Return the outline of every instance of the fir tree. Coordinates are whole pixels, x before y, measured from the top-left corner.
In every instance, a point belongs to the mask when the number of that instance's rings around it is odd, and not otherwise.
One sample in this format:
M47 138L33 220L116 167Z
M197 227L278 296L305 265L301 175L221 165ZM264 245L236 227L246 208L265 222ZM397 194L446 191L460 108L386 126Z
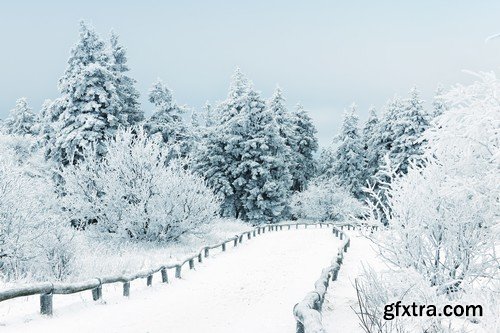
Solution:
M353 104L344 114L343 124L339 135L336 140L338 145L334 153L335 160L329 171L328 169L326 176L330 178L334 178L338 179L340 185L346 188L355 196L360 198L362 194L362 185L365 178L364 169L364 153L358 126L358 117L356 114L356 106Z
M370 181L371 177L375 174L378 168L379 155L378 144L378 132L379 120L375 108L371 107L369 111L369 116L363 128L363 140L365 156L365 161L366 177L365 181L363 185L366 185L366 181Z
M80 39L72 49L67 68L59 83L59 89L62 96L54 103L59 108L57 118L54 125L55 135L51 143L50 156L62 165L72 164L81 159L84 147L95 144L97 153L101 156L105 154L104 140L114 135L118 127L127 125L127 117L120 113L122 108L118 94L116 77L112 68L114 63L110 58L104 43L92 28L81 22L80 27Z
M316 165L314 159L314 155L318 148L318 141L316 135L317 131L308 113L301 104L297 104L296 108L293 114L292 121L294 132L294 139L292 148L296 155L294 168L291 170L294 182L292 188L295 191L301 191L305 189L309 180L313 178L316 174Z
M286 145L279 133L279 127L272 112L266 107L265 103L251 87L249 82L237 68L230 86L228 98L218 106L219 122L209 130L211 134L207 136L197 162L197 170L204 175L208 182L223 199L222 214L226 216L238 217L256 223L280 220L287 205L287 199L291 182L291 178L286 159Z
M235 176L234 186L237 194L241 193L238 198L241 205L238 210L238 217L257 223L268 222L275 222L281 219L287 205L287 201L292 181L286 158L288 151L284 140L279 133L279 127L275 120L272 112L267 107L256 91L250 90L241 117L241 121L246 124L243 140L237 144L235 152L236 161L233 172Z
M110 48L111 58L113 62L112 69L116 78L116 82L118 97L120 101L122 109L121 112L125 115L127 115L127 121L129 125L134 125L144 120L144 114L140 107L139 100L139 93L135 87L136 81L127 75L128 70L126 52L125 48L119 43L119 36L112 31L110 39Z
M151 136L159 136L164 143L171 145L179 145L181 156L186 156L189 152L191 145L190 141L191 137L188 128L184 122L182 116L186 111L185 107L177 105L173 99L172 93L159 78L153 85L149 93L149 100L155 107L153 114L146 122L144 126L147 132Z
M438 86L435 93L434 98L432 105L433 107L433 111L432 118L439 116L449 109L449 107L446 102L444 97L443 96L445 92L444 91L444 87L443 89L442 85L438 85Z
M421 134L430 126L430 117L423 107L423 100L420 99L418 90L415 88L411 88L410 95L404 102L404 107L398 117L394 118L391 125L393 137L394 138L389 152L389 157L393 166L397 167L396 172L406 173L408 169L410 161L416 159L423 154L421 141L419 141Z
M37 117L32 111L32 109L28 106L27 99L23 97L18 99L14 108L10 112L9 117L5 119L4 124L4 129L7 134L20 135L37 135L37 130L36 126L37 122Z

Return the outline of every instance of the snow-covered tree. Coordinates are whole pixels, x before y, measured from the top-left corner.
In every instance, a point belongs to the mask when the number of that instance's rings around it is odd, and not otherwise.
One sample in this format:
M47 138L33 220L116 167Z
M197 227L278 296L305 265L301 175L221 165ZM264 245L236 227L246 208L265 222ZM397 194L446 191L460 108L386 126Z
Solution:
M257 223L268 221L275 221L281 218L286 205L286 200L291 183L291 178L285 158L287 149L285 142L279 133L279 128L273 115L257 92L252 89L250 84L241 71L237 68L230 86L228 97L217 107L219 120L211 129L205 140L201 151L197 158L197 169L224 199L222 215L238 217Z
M79 161L82 156L82 151L87 145L96 144L96 152L100 156L105 155L105 148L102 142L113 135L120 126L126 126L128 122L128 115L122 112L122 106L118 92L117 79L113 69L114 63L104 43L93 29L81 21L80 28L80 39L72 49L66 70L59 82L59 89L62 96L55 102L61 109L54 125L55 136L51 143L50 156L63 166Z
M334 179L326 179L321 177L316 179L311 180L311 182L305 190L301 192L295 192L291 199L291 209L293 217L298 218L324 221L328 220L333 221L345 221L350 217L356 217L364 214L364 208L360 201L355 199L349 191L337 184Z
M397 166L397 172L407 173L409 162L413 159L415 159L422 155L422 142L419 140L422 134L430 126L430 118L427 112L423 107L423 101L420 99L418 90L415 88L411 88L410 95L404 102L404 107L399 115L391 120L391 126L393 138L389 154L392 165Z
M444 96L445 92L443 86L439 84L435 92L434 98L432 103L433 109L432 118L434 118L444 113L449 108L445 100Z
M204 121L205 127L210 127L215 125L216 121L215 116L216 118L216 115L213 108L211 104L207 101L204 106L203 108L204 114Z
M293 113L292 120L294 131L293 147L291 147L295 154L295 164L292 173L294 183L292 187L293 191L301 191L305 189L309 180L316 175L316 164L314 159L314 155L319 147L316 135L317 131L308 113L301 104L297 104L296 108Z
M116 78L116 88L119 100L122 108L121 113L127 116L127 121L128 125L134 125L140 122L144 119L144 114L140 107L139 98L139 93L135 87L136 81L127 75L128 70L126 52L125 48L119 43L118 37L119 36L112 31L110 39L110 47L111 59L113 62L112 69Z
M244 130L243 141L236 142L233 153L235 161L232 172L235 177L234 186L241 205L238 209L238 217L257 223L279 221L286 207L292 180L287 161L288 148L279 133L279 127L272 114L256 91L250 90L245 105L239 117L235 120L244 124Z
M53 278L61 279L69 273L72 256L71 252L73 247L70 243L61 244L56 238L68 241L72 232L64 223L65 213L57 203L53 183L34 167L33 159L23 154L19 148L19 143L23 144L26 140L35 141L35 137L27 136L10 136L0 137L0 267L0 278L7 280L15 280L20 278L41 279Z
M378 116L374 107L371 107L369 111L369 116L363 128L362 140L364 145L365 169L366 178L364 186L366 185L366 181L370 181L370 178L377 172L379 159L380 159L378 142L379 138L379 134L378 130L379 122Z
M279 134L285 143L286 149L285 154L288 167L292 174L293 184L297 183L300 175L296 167L298 164L298 153L296 150L297 145L296 138L296 131L293 117L295 116L287 110L281 87L277 86L272 96L267 103L267 107L273 116L277 126Z
M107 237L117 236L132 240L155 241L167 241L176 240L182 235L210 222L218 215L220 202L201 177L184 168L184 163L179 160L172 161L166 166L166 160L170 154L167 147L158 139L149 137L143 128L131 128L117 132L116 137L105 141L108 153L101 161L96 159L95 148L87 148L84 152L85 156L84 161L63 170L66 192L63 200L72 217L74 225L84 225L91 219L97 231ZM92 229L92 225L85 227Z
M478 281L486 283L499 279L497 247L499 238L498 201L500 194L500 181L498 172L500 139L498 128L500 121L500 110L497 97L500 92L500 83L493 73L479 74L480 80L469 86L457 86L445 96L450 109L437 117L434 125L421 136L425 144L425 163L420 165L411 160L406 174L402 174L394 167L389 181L383 183L388 195L383 200L375 189L371 189L371 194L379 208L374 210L373 221L381 222L379 211L381 206L388 221L389 232L377 239L383 256L395 265L403 268L411 267L421 274L432 285L438 287L443 292L456 292Z
M358 126L358 117L356 114L356 105L353 104L349 109L345 111L341 131L336 140L337 146L333 154L334 159L333 163L326 171L325 176L328 178L337 178L340 185L345 187L356 197L361 198L363 182L365 178L364 159L364 153L361 135Z
M153 114L145 123L144 127L150 136L159 136L167 145L178 145L180 148L180 153L183 157L187 155L191 146L191 138L188 127L181 116L186 112L186 108L178 105L173 99L171 90L164 84L162 80L158 79L153 85L149 93L149 100L155 107Z
M28 105L26 98L21 98L16 101L16 105L10 112L9 116L5 120L3 126L4 126L4 130L7 134L20 135L36 135L37 119L36 115L32 111L32 110Z

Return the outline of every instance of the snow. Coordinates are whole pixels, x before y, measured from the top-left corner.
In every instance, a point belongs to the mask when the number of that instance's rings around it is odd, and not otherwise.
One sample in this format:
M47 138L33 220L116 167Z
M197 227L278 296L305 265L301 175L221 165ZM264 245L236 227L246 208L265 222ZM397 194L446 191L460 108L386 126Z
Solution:
M183 279L173 279L173 272L169 271L170 284L159 284L160 276L154 275L152 287L146 287L146 280L132 281L130 299L121 297L121 284L105 285L103 289L103 302L92 302L90 291L71 295L54 295L54 317L45 319L38 314L38 297L29 297L0 303L0 325L2 333L17 332L174 332L247 332L271 333L295 331L295 322L292 312L293 306L303 298L305 294L313 289L313 285L323 268L329 264L339 244L339 240L333 236L330 229L296 229L268 232L250 240L246 239L235 248L229 244L227 253L216 253L201 264L196 263L194 272L183 268ZM353 240L353 254L357 245Z
M353 308L357 310L357 297L354 282L355 278L363 273L363 265L369 265L376 270L385 266L382 259L378 258L371 242L357 231L345 231L349 236L351 240L351 246L346 254L338 275L338 281L331 283L326 295L323 307L323 324L326 332L336 332L365 333L359 324L359 320Z

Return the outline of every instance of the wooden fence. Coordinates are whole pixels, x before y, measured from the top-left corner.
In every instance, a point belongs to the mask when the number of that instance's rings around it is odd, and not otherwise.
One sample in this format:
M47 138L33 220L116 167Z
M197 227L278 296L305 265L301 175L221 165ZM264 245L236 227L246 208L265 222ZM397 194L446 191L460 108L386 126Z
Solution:
M153 275L160 273L162 283L169 283L168 270L175 270L175 278L181 278L183 268L188 265L189 269L193 269L196 261L200 263L209 256L211 250L219 248L225 252L227 248L227 244L231 244L235 247L245 239L250 240L251 238L271 231L297 229L301 226L308 229L308 226L333 226L333 223L317 223L303 223L269 224L255 227L253 230L247 231L214 245L201 248L198 253L179 262L172 264L161 265L150 269L140 271L133 274L127 274L106 276L73 283L51 282L46 282L0 290L0 302L20 297L35 295L40 295L40 314L50 316L53 312L53 294L71 294L86 291L91 291L93 300L96 301L102 298L102 287L104 284L119 283L123 283L123 296L130 296L130 282L134 280L144 278L147 286L151 286L153 282ZM297 317L297 321L307 326L311 316L310 311L305 309L306 305L305 300L296 306L294 312ZM332 266L328 268L317 283L315 288L321 292L324 288L326 292L327 281L325 287L321 287L328 279L330 272L338 271L339 264L335 264L338 266ZM341 230L334 228L333 231L342 238L344 234ZM343 248L347 249L348 245L348 237L343 243ZM322 302L324 291L319 298ZM316 299L313 303L306 303L308 304L319 303Z
M325 333L322 323L321 317L321 312L326 292L328 288L330 280L336 281L340 267L343 261L344 255L350 245L350 237L342 230L345 228L354 230L356 226L350 225L334 226L328 222L327 227L332 226L332 233L342 241L334 258L329 266L323 269L319 278L314 285L314 291L308 293L303 300L294 306L293 311L296 321L296 333ZM320 227L323 227L320 222Z

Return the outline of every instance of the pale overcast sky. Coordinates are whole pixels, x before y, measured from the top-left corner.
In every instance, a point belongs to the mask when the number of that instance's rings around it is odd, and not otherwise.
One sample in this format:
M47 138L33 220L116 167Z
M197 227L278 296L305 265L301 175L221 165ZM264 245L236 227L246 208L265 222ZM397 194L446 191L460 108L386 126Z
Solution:
M290 107L300 101L310 112L317 125L321 144L326 145L338 130L343 109L353 102L358 104L361 118L365 119L368 107L373 104L380 110L387 99L396 94L403 95L415 84L428 102L439 82L447 86L457 82L467 82L472 79L460 70L496 70L500 62L500 38L485 44L485 38L500 31L500 1L299 1L158 1L4 1L0 2L0 117L4 118L18 97L27 96L32 107L38 111L44 99L58 97L57 81L65 69L69 51L78 38L78 21L83 19L91 23L104 38L114 29L127 49L131 74L137 81L144 109L149 115L151 108L145 97L151 83L158 77L162 78L174 92L177 101L199 109L206 100L215 101L225 99L230 76L236 66L240 66L267 99L277 83L283 88Z

